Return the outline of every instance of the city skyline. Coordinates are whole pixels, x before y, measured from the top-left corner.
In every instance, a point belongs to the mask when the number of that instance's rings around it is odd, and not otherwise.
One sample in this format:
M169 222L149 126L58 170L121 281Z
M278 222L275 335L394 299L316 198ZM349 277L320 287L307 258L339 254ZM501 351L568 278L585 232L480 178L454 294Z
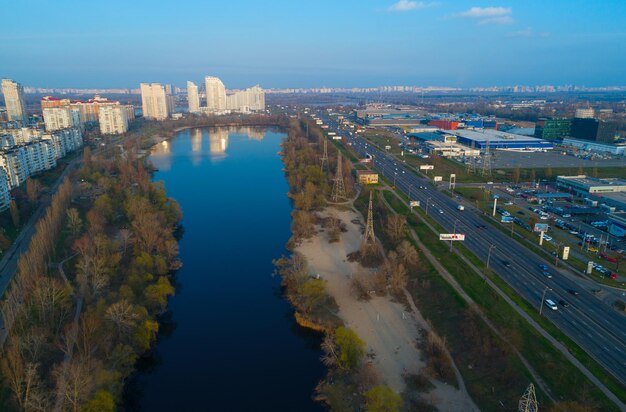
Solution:
M443 85L466 88L526 84L576 84L592 87L622 84L626 73L626 34L620 26L626 17L626 4L619 1L606 1L593 6L581 1L476 2L466 1L445 2L376 0L367 4L354 1L335 3L322 1L307 9L287 2L276 2L269 6L243 0L235 5L193 2L147 8L140 2L125 5L124 12L107 4L91 3L80 8L53 6L44 2L15 2L5 5L7 15L29 15L24 21L7 19L0 50L5 58L1 77L16 79L22 84L40 87L113 87L132 88L145 81L184 85L188 78L200 78L208 71L236 89L258 83L265 88L363 87L387 84ZM213 23L209 27L201 23L210 11ZM54 19L73 23L49 25Z

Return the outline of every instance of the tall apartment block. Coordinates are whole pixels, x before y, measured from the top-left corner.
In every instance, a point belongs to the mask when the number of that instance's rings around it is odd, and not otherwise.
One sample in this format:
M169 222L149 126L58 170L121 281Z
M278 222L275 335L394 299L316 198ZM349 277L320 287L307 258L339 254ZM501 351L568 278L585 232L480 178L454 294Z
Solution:
M140 87L142 98L142 109L144 118L155 120L165 120L171 116L173 107L170 97L167 93L165 88L163 85L156 83L141 83Z
M9 204L11 199L8 184L7 177L6 173L3 168L0 167L0 212L1 212L9 208Z
M82 127L81 115L79 110L68 106L62 106L58 107L50 107L42 109L45 126L46 131L53 131L73 127Z
M99 114L98 113L100 132L103 134L122 134L128 132L128 119L126 107L117 103L112 103L108 104L102 104L98 106Z
M191 81L187 81L188 108L189 113L200 113L200 104L198 86Z
M207 102L207 106L206 106L209 111L223 111L227 110L226 96L226 92L225 87L221 80L217 77L207 76L205 79L205 85Z
M9 79L3 79L1 84L9 119L11 121L16 121L27 122L28 118L24 103L23 86L19 83Z

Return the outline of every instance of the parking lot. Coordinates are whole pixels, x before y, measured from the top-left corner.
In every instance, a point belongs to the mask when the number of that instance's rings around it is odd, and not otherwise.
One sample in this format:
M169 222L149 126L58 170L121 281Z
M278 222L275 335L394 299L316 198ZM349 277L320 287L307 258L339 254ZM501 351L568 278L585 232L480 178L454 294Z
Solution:
M581 167L585 168L592 167L599 167L597 168L607 167L626 166L626 157L591 160L578 158L572 155L564 155L560 152L555 150L547 152L524 152L502 151L493 151L494 155L492 158L492 168L514 168L518 166L522 168L543 168L550 167L554 168L571 167Z

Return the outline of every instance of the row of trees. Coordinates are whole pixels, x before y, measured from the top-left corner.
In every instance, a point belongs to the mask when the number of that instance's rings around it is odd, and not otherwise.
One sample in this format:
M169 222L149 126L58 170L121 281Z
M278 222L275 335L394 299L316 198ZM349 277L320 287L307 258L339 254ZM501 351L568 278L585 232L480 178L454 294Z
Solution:
M18 275L2 306L5 323L11 326L1 363L2 374L12 393L12 398L7 408L24 411L46 410L101 411L114 410L120 398L124 381L133 370L136 360L151 347L159 327L156 316L165 310L167 297L175 293L169 279L171 271L178 267L177 255L178 249L174 233L181 218L180 209L175 201L168 199L163 186L152 182L142 160L137 159L133 151L127 151L124 157L114 153L108 155L85 153L83 166L74 185L68 179L61 186L45 216L39 223L28 252L20 259ZM67 261L60 271L49 270L51 260ZM76 200L70 205L73 192Z
M275 260L276 273L280 275L286 295L298 313L298 317L303 317L323 327L325 335L322 345L324 353L322 360L329 369L328 378L319 383L317 390L319 397L333 410L351 410L362 405L369 411L397 411L402 399L388 387L380 384L380 378L372 364L365 362L365 344L353 330L345 328L334 314L336 306L326 290L325 281L312 276L302 255L296 252L288 256ZM293 199L294 209L293 213L291 247L315 234L318 224L326 229L331 243L338 241L343 230L341 221L332 214L325 218L320 218L316 212L326 206L326 200L329 196L331 187L329 183L336 173L337 155L329 152L329 168L322 169L320 161L324 139L323 133L316 125L292 120L288 136L282 143L282 155L290 188L289 196ZM351 162L343 162L344 183L350 197L354 192L354 182ZM385 269L391 272L403 272L401 261L395 260Z

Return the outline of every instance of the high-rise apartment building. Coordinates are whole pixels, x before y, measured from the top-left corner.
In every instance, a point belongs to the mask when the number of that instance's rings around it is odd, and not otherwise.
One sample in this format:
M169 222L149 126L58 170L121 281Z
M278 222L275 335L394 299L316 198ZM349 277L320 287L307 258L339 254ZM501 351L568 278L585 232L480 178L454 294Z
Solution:
M144 118L155 120L164 120L171 116L172 112L172 104L164 86L157 83L141 83L142 107Z
M198 86L191 81L187 81L188 108L189 113L200 113L200 104Z
M7 177L6 173L3 168L0 167L0 212L1 212L9 208L10 200L11 200L8 183Z
M207 107L206 105L208 111L223 111L227 110L226 95L226 91L223 83L219 78L210 76L205 76L205 87L206 91Z
M122 134L128 132L128 118L126 106L115 103L108 104L103 104L99 105L99 114L98 112L100 132L103 134Z
M24 103L23 86L19 83L9 79L2 79L2 90L4 97L9 119L11 121L16 121L27 122L28 118Z
M43 109L43 114L46 131L53 131L73 127L82 127L82 121L80 111L69 106L62 106L60 107L51 107Z
M265 103L264 92L258 85L241 91L239 91L227 96L227 110L242 112L259 111L265 110Z

